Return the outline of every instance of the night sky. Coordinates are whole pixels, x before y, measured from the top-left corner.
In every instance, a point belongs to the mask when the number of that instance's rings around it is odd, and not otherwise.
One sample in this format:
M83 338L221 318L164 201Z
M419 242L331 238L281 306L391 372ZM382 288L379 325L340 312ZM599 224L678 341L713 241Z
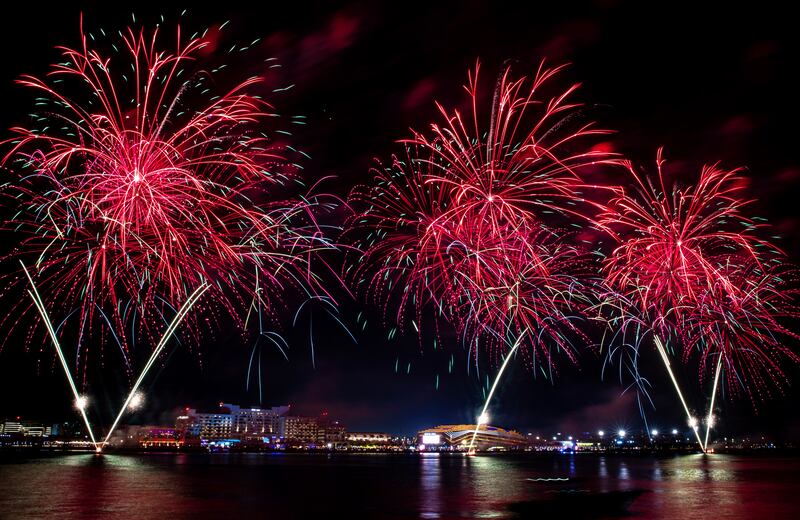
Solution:
M495 75L507 61L517 73L532 73L543 57L551 64L571 63L559 83L582 82L578 97L600 126L614 130L607 144L652 171L658 146L664 146L670 172L692 179L707 162L745 168L754 200L750 213L768 218L778 243L795 262L800 256L800 236L795 209L800 188L796 68L800 60L794 16L760 2L740 11L728 6L702 13L666 2L659 11L646 11L632 3L607 0L590 3L529 2L529 7L467 1L430 5L396 1L384 6L370 3L261 2L258 8L220 1L213 9L189 9L180 22L188 34L230 20L219 47L263 39L246 57L231 64L230 74L266 74L268 87L295 84L289 92L264 94L282 114L306 115L309 124L296 130L292 143L312 156L303 165L309 179L333 175L327 190L344 196L354 184L368 181L375 157L386 160L403 149L396 141L410 136L410 128L424 130L436 116L435 99L449 107L463 104L466 73L480 58L483 73ZM378 314L339 291L341 320L355 333L357 343L322 313L291 327L293 313L287 311L282 332L291 344L288 363L275 349L261 352L261 400L254 367L249 392L244 386L254 337L224 329L195 347L177 346L161 370L147 381L147 405L132 421L163 422L180 406L208 407L219 401L268 406L290 403L298 413L315 414L325 410L352 429L411 433L434 424L472 421L481 406L486 372L467 371L466 352L455 340L436 350L410 333L388 342ZM643 427L634 393L624 392L614 367L601 378L602 357L585 350L578 367L562 363L554 383L513 365L492 406L493 423L536 433ZM23 73L42 74L57 57L56 45L79 45L79 15L83 11L86 30L126 28L134 11L139 24L152 24L164 13L168 35L183 7L120 7L118 2L77 3L46 8L34 2L19 2L3 15L0 129L26 122L33 95L12 82ZM17 415L49 421L71 418L71 397L49 344L42 354L27 351L14 339L0 351L0 417ZM746 399L724 400L721 431L732 434L757 430L783 438L800 438L800 426L792 405L800 395L795 387L756 410ZM654 353L648 372L657 409L647 408L650 425L665 429L682 424L682 413ZM107 425L128 384L120 367L109 361L102 378L89 387L94 415ZM683 373L692 402L705 406L695 373ZM279 58L281 70L259 70L267 57ZM367 331L358 329L355 318L360 311L367 317ZM796 385L800 380L797 367L787 370ZM452 374L447 369L451 354L456 362Z

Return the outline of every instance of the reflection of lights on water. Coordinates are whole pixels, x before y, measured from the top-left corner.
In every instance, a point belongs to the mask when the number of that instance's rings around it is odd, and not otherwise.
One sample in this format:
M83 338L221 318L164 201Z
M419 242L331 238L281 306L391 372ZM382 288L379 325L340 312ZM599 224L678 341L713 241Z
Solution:
M620 465L618 477L621 480L628 480L630 477L628 468L626 463L622 462Z
M441 497L442 482L441 463L438 453L430 453L420 459L420 493L419 516L422 518L440 518L440 512L442 508Z

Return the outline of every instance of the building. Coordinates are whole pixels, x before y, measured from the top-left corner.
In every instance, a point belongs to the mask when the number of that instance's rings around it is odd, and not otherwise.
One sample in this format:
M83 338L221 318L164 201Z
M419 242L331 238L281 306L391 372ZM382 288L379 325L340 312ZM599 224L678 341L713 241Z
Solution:
M199 412L195 409L187 409L186 414L178 417L176 421L176 429L182 428L185 435L189 436L213 439L229 438L233 431L233 417L226 409L219 412Z
M185 443L181 433L175 428L169 426L157 425L123 425L118 428L110 439L109 443L112 447L129 449L134 448L166 448L166 449L183 447Z
M518 432L488 425L461 424L459 425L441 425L420 431L417 436L420 449L428 449L439 450L443 449L462 450L468 450L474 436L475 437L474 446L477 451L487 451L518 450L527 448L529 444L528 439Z
M331 420L326 411L318 417L288 415L291 410L289 405L266 408L249 408L227 403L220 403L217 410L206 412L199 412L195 409L187 408L176 418L175 429L183 438L199 438L202 443L211 446L220 446L233 443L238 447L260 448L267 445L273 449L294 448L333 448L345 444L347 437L346 427L338 421Z
M371 445L387 445L392 442L393 438L390 434L386 433L364 432L352 432L346 435L348 443L355 445L362 445L366 446Z
M269 409L255 408L242 408L236 405L228 404L222 404L221 406L229 410L233 418L233 430L235 435L239 437L261 437L277 435L279 426L279 418L287 414L290 410L290 406L283 406L273 407Z
M279 406L268 409L256 408L243 408L237 405L220 402L218 411L208 412L199 412L195 409L186 408L183 413L176 418L175 429L190 437L198 437L211 440L237 438L243 439L250 438L259 438L277 435L280 427L280 418L289 412L289 406Z
M328 447L333 447L342 444L346 442L347 434L345 426L338 421L331 420L329 417L327 412L323 412L317 421L318 425L317 441L320 445L324 445Z
M50 437L52 430L51 426L33 425L23 425L23 433L25 436L44 437Z
M320 443L320 430L317 418L302 416L285 416L280 418L278 435L285 439L287 445L296 444L315 444Z
M0 434L9 435L15 435L29 437L49 437L52 433L52 427L30 422L22 421L21 422L18 417L16 420L7 420L0 424Z
M347 434L345 426L336 421L325 424L321 424L318 433L318 439L321 444L329 445L333 446L345 443L346 441Z
M18 421L10 421L6 420L0 427L0 433L7 434L22 433L22 423Z
M138 446L142 448L178 448L184 445L184 441L175 429L168 426L144 426L138 433Z

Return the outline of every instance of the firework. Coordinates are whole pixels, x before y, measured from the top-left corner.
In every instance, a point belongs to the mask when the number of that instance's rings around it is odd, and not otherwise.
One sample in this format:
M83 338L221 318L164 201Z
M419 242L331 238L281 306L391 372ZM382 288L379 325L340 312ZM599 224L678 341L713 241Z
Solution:
M696 184L682 189L668 188L660 149L657 160L658 175L655 183L638 174L628 165L634 184L632 192L622 192L612 200L607 211L599 217L601 224L614 231L619 244L605 262L606 281L621 312L622 329L633 328L637 330L637 348L641 337L640 331L652 331L656 338L656 346L681 400L701 446L706 449L697 432L697 421L691 414L671 369L664 341L673 338L684 347L684 361L699 343L704 343L704 362L721 348L725 350L734 343L742 345L748 336L766 337L773 331L786 330L778 327L766 297L768 287L776 287L777 275L767 275L765 283L762 273L768 266L768 251L775 250L768 243L757 238L754 233L759 224L743 215L742 210L749 202L741 197L742 179L738 170L727 171L714 166L704 168ZM727 324L721 329L738 328L740 338L721 337L718 328L722 322ZM741 315L744 304L752 315L758 315L759 322ZM779 291L772 291L773 300L783 298ZM716 397L717 369L711 401ZM776 367L772 362L767 365L774 371Z
M605 188L587 183L584 176L600 164L611 162L611 154L595 147L595 137L609 133L584 120L582 105L571 102L571 95L579 88L577 84L549 96L545 93L555 77L564 67L546 68L543 62L529 83L525 76L514 79L509 66L498 78L494 89L490 112L486 115L480 108L479 63L469 75L466 88L472 110L467 118L458 110L449 111L437 103L443 122L431 124L430 136L417 131L409 142L429 154L418 159L428 163L424 181L438 185L452 202L446 211L451 220L459 222L467 216L473 219L480 218L493 227L545 221L548 215L557 214L586 218L588 208L600 207L585 196L585 192ZM488 124L482 123L488 114Z
M577 353L572 343L573 338L586 339L576 322L590 304L593 287L594 263L589 255L578 247L568 242L569 234L562 231L558 233L541 226L528 230L516 228L497 236L487 231L491 227L477 225L472 228L473 234L452 245L450 254L462 258L453 269L454 286L453 305L455 309L456 325L465 343L476 349L481 342L490 352L503 352L520 337L526 335L523 352L534 370L551 371L554 366L553 352L557 350L573 362L577 362Z
M10 256L33 268L31 280L47 298L46 311L68 317L78 340L77 367L85 379L90 337L113 338L129 368L132 343L158 344L146 366L144 375L177 325L185 317L187 333L196 333L202 323L197 313L184 313L186 302L197 303L200 294L207 292L206 322L227 314L240 326L239 311L254 306L272 316L284 292L290 287L310 296L322 291L311 264L316 252L329 246L314 218L322 201L314 195L295 200L281 198L292 186L301 184L291 148L263 134L264 123L276 115L270 105L253 92L262 79L254 77L226 88L224 80L199 67L199 54L208 43L202 36L184 39L178 27L173 50L163 50L158 31L129 30L120 33L119 52L108 56L96 48L81 26L81 48L61 48L62 58L43 79L26 75L18 82L38 92L34 128L16 127L4 162L16 172L4 188L5 201L16 209L15 217L4 226L23 237ZM31 307L25 303L3 323L15 327Z
M548 226L550 220L561 222L578 215L585 217L596 204L582 194L594 187L585 182L582 174L601 164L613 162L607 153L593 151L585 138L605 133L589 124L579 124L581 107L568 101L576 86L547 98L543 92L560 68L548 69L541 66L530 83L525 78L513 79L509 68L497 80L487 126L479 108L478 67L471 73L466 87L473 112L467 121L458 110L451 112L439 105L444 124L432 124L430 135L418 132L406 144L406 156L376 170L374 183L354 189L350 201L365 208L351 219L349 229L365 231L357 244L359 259L348 263L346 274L360 292L380 304L387 321L403 329L410 323L419 331L425 309L433 308L437 316L456 329L477 360L480 345L505 364L518 347L535 364L542 362L548 372L554 363L550 352L553 346L575 359L569 336L578 333L573 321L580 317L586 292L582 279L590 257L564 241L565 233L557 233Z
M771 394L774 389L781 390L786 381L783 365L787 362L797 363L800 359L786 344L784 339L797 340L799 336L783 323L788 319L796 319L799 314L793 302L796 292L796 270L786 265L785 260L779 252L771 251L769 261L756 262L747 257L736 263L733 258L725 268L725 276L739 290L734 293L727 291L717 283L708 290L701 300L697 314L692 321L693 330L684 356L698 355L701 375L713 369L712 397L706 422L707 426L704 444L707 448L709 433L714 421L714 404L721 376L730 395L746 394L754 405Z

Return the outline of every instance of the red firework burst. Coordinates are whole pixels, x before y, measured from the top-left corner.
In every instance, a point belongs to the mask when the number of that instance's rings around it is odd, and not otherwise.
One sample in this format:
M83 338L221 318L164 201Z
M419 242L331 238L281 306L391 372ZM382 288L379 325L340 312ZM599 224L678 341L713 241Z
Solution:
M730 384L736 381L749 392L748 375L759 393L766 376L775 381L782 376L777 358L798 359L788 348L781 346L776 337L793 334L779 323L779 319L793 315L786 276L775 265L782 263L782 255L769 243L756 237L754 231L761 226L741 213L750 202L742 197L742 178L738 170L724 170L714 166L704 168L696 184L681 188L668 188L660 149L657 160L658 176L656 184L637 173L628 164L634 183L633 191L621 191L600 217L601 224L617 232L618 246L605 261L606 283L612 292L610 297L621 310L623 329L630 325L667 337L677 337L684 348L684 362L701 346L701 378L710 358L725 361Z
M631 165L627 164L634 185L632 190L621 189L598 219L600 224L614 231L619 244L606 259L604 267L608 286L632 305L651 327L660 333L669 334L683 330L682 324L697 309L699 300L712 285L716 284L729 293L737 290L723 275L722 266L735 254L757 259L757 250L765 244L750 233L757 225L740 211L748 203L739 197L741 190L739 172L722 170L715 166L704 168L696 185L680 189L668 189L663 170L663 162L660 149L657 158L658 178L655 184L635 171Z
M457 222L462 214L474 215L495 226L525 222L543 222L548 214L556 213L586 219L585 204L600 207L585 198L586 191L606 188L585 183L584 174L599 165L613 162L609 153L595 147L596 142L586 139L609 133L582 118L582 105L570 101L571 95L579 88L577 84L550 96L545 93L553 79L564 67L545 68L543 61L531 81L525 77L513 78L510 67L505 69L498 79L494 89L490 113L486 125L479 101L481 97L478 82L480 63L469 76L465 89L469 95L471 111L468 119L458 110L449 111L437 103L444 122L431 124L431 138L417 131L409 142L419 147L431 156L423 159L430 165L423 181L440 185L439 189L449 191L451 219Z
M479 344L483 344L490 353L501 354L517 341L526 346L521 351L533 368L540 367L546 374L554 369L554 353L559 352L573 362L577 362L577 352L572 343L577 338L588 344L588 340L578 325L591 301L596 269L590 255L565 240L565 234L538 226L529 230L517 228L496 236L492 226L476 226L471 229L471 234L451 246L464 258L458 267L453 269L455 285L451 295L456 313L456 325L465 343L470 345L477 357Z
M198 67L197 56L207 43L201 37L184 41L178 28L174 51L162 50L157 31L131 30L121 34L121 51L110 57L93 48L81 27L82 46L78 49L60 47L63 59L42 79L27 75L18 82L38 92L37 128L17 128L4 164L17 166L13 181L5 188L6 202L18 212L5 227L24 237L12 255L34 268L36 283L48 296L47 303L67 316L76 314L79 344L99 326L116 337L127 360L126 326L142 330L151 341L170 315L199 286L208 283L215 302L241 324L236 309L246 308L254 298L260 308L272 309L288 285L313 294L319 287L310 266L314 251L327 245L314 221L315 197L285 201L278 195L297 179L297 168L286 155L290 151L261 132L264 122L275 115L270 105L250 91L262 80L254 76L220 93L214 75Z
M395 321L402 329L413 312L417 328L426 307L431 304L442 318L454 325L473 349L483 337L490 350L508 351L510 337L523 335L532 359L551 361L546 344L551 343L572 353L564 329L574 332L573 318L580 313L578 302L586 297L579 282L587 258L576 249L561 243L553 232L546 230L543 223L555 213L565 217L586 214L585 207L593 206L581 194L588 188L581 171L612 160L608 154L593 151L583 138L603 133L589 124L578 124L580 105L566 103L575 86L548 98L541 91L559 69L540 68L529 85L525 78L513 79L507 68L497 82L488 125L483 125L479 114L478 67L466 87L472 106L472 120L466 123L458 111L450 112L439 106L446 123L432 126L432 137L416 132L408 145L406 160L395 159L390 167L378 169L373 185L355 188L350 201L367 208L353 217L349 227L367 230L356 248L363 253L347 275L382 306L386 316L396 310Z
M691 322L692 331L689 335L690 341L685 351L687 359L691 356L699 356L701 374L711 374L715 366L721 367L730 395L747 394L754 404L770 396L773 388L781 390L787 379L783 367L786 362L797 363L800 358L787 344L787 340L796 341L800 336L788 328L785 321L797 319L800 314L795 304L797 275L796 269L787 266L779 253L774 251L771 261L759 263L746 258L736 264L732 262L725 266L724 277L738 290L732 293L718 281L701 298L698 312Z

